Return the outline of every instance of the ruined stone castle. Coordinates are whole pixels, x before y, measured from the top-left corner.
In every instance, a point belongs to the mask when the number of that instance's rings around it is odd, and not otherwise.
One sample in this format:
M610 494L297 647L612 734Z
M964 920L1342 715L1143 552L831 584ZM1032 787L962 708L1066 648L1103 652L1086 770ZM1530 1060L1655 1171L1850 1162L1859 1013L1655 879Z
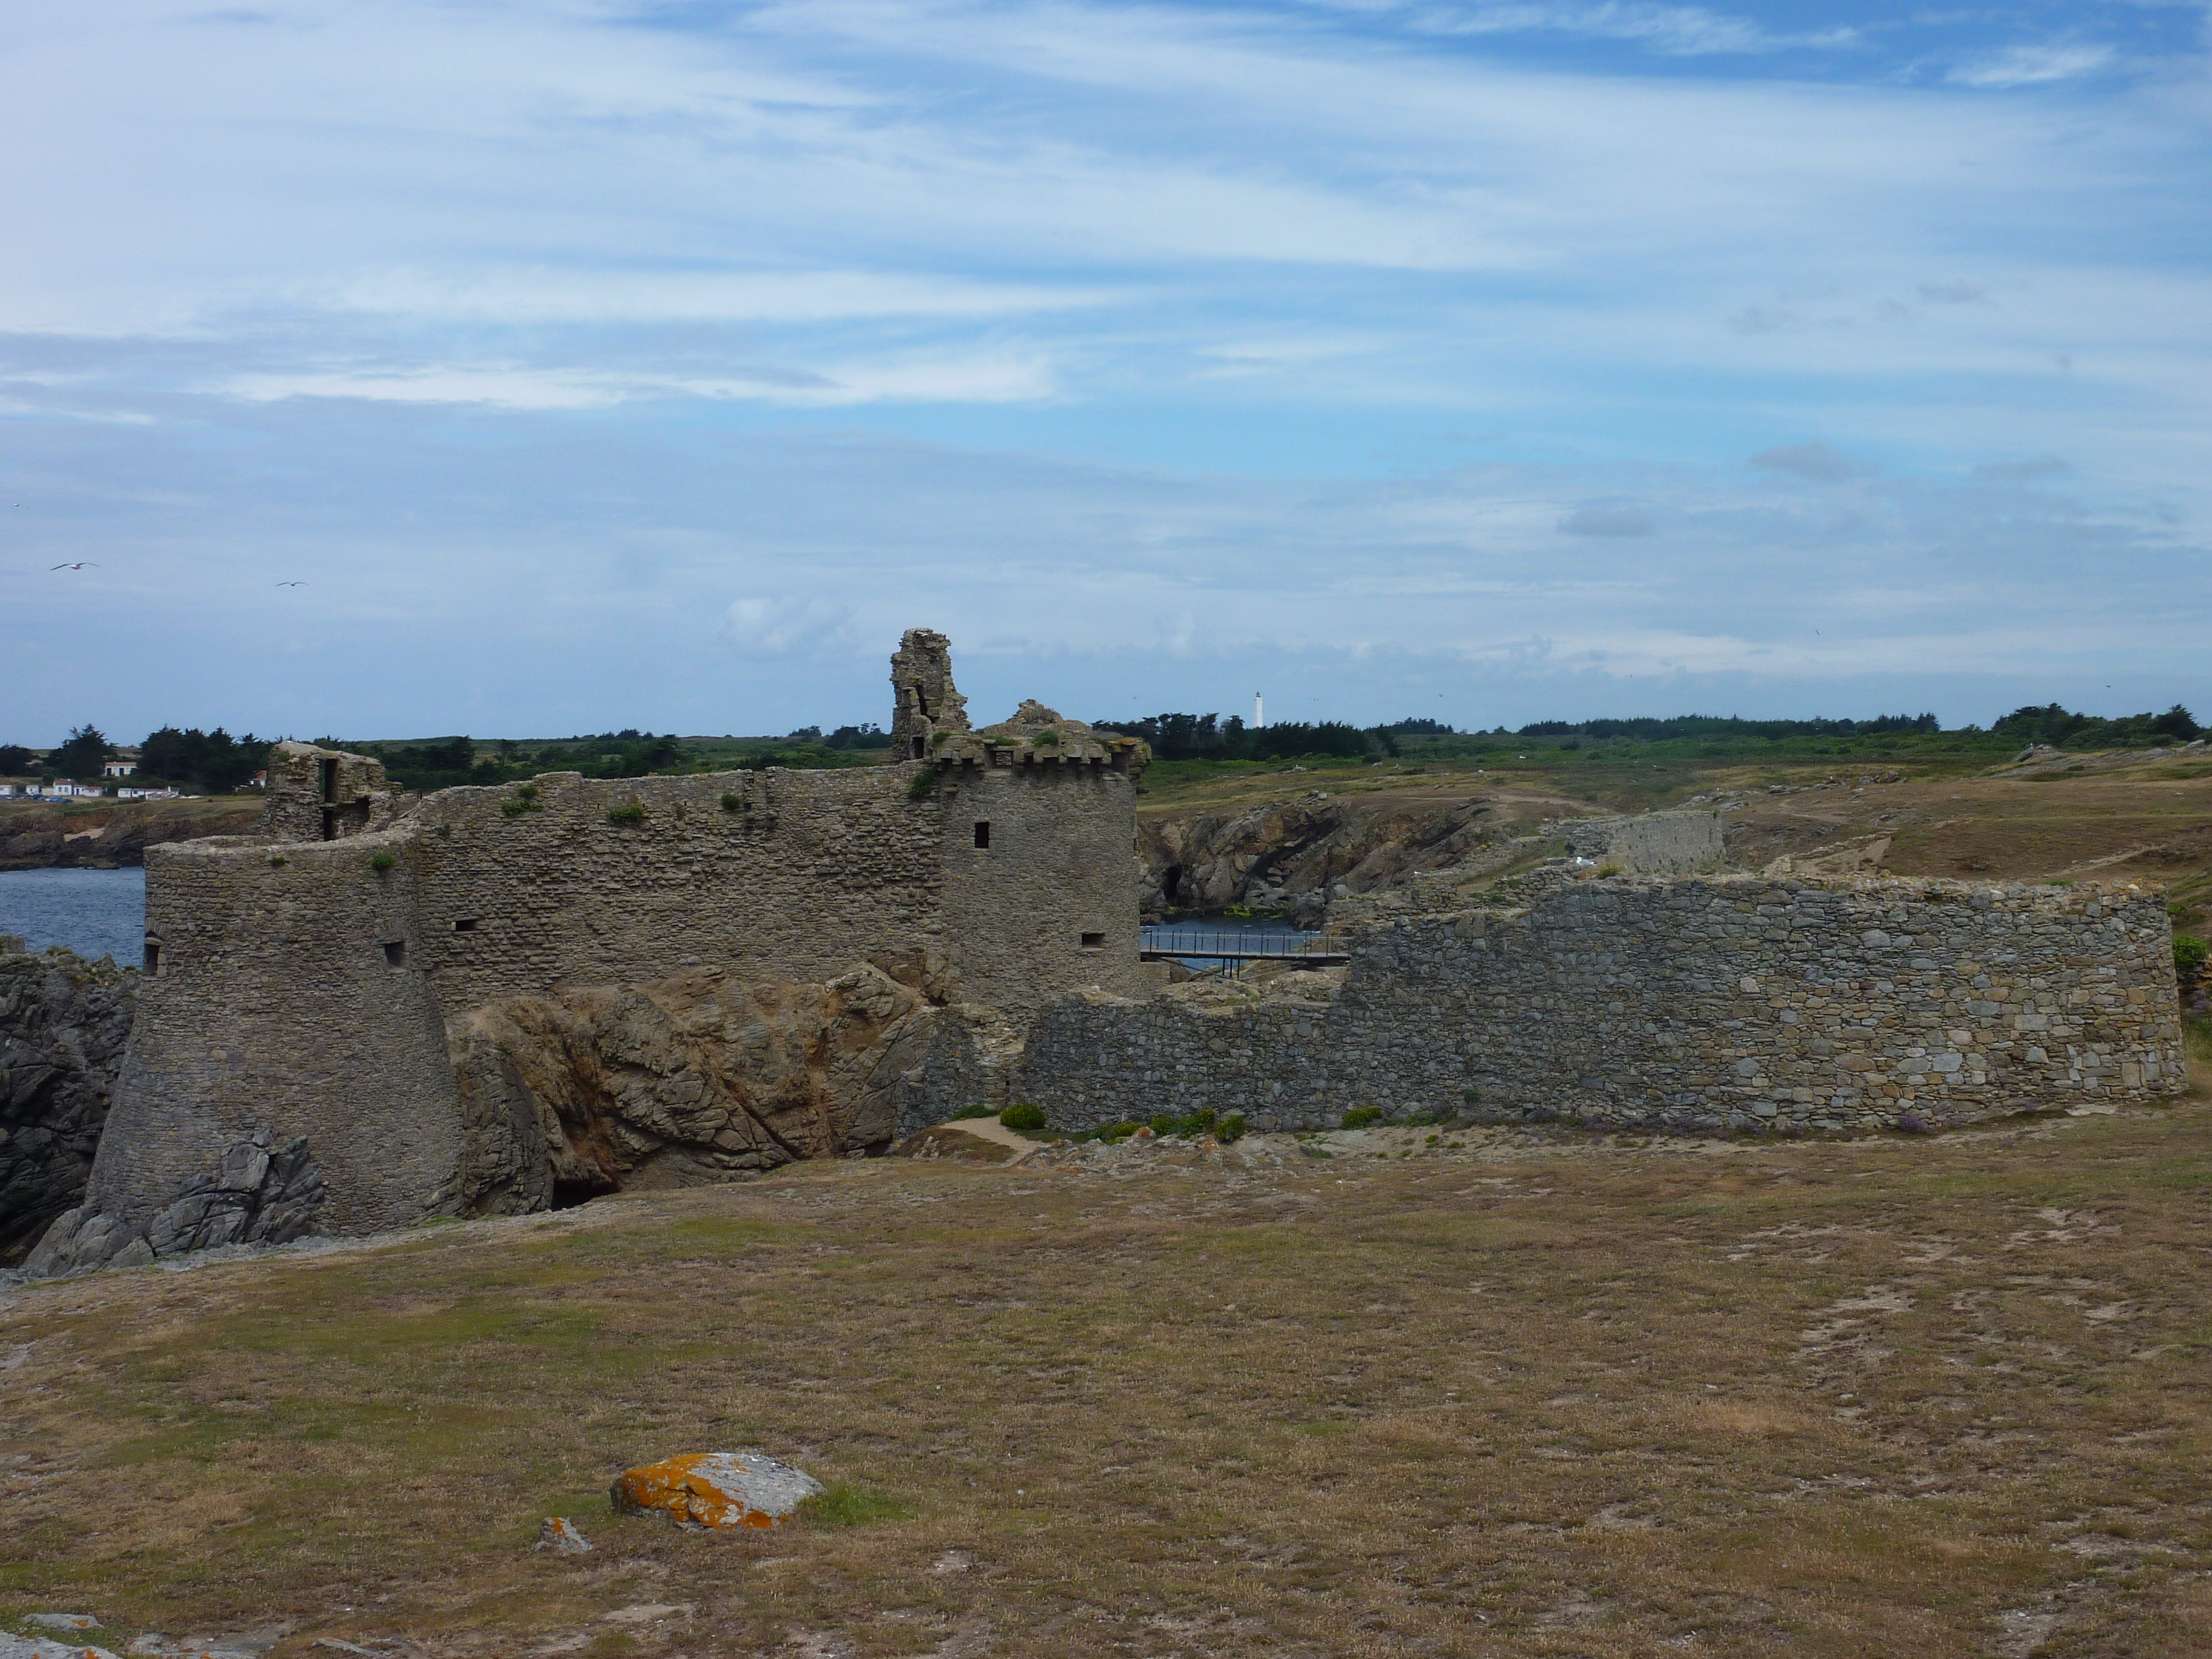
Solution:
M942 635L910 631L892 660L894 762L855 769L592 780L574 773L404 797L368 758L294 743L277 748L261 831L149 848L144 978L87 1194L47 1231L31 1270L77 1272L217 1244L387 1229L438 1216L522 1212L624 1187L733 1179L799 1158L866 1155L964 1106L1036 1101L1063 1130L1210 1108L1267 1129L1331 1127L1349 1110L1684 1130L1849 1131L1941 1127L2030 1109L2102 1107L2183 1088L2170 927L2155 892L1848 878L1806 880L1702 873L1721 847L1710 816L1604 829L1605 867L1568 858L1472 909L1377 917L1346 928L1347 966L1253 983L1172 985L1140 959L1134 799L1147 748L1026 702L1004 724L972 729Z

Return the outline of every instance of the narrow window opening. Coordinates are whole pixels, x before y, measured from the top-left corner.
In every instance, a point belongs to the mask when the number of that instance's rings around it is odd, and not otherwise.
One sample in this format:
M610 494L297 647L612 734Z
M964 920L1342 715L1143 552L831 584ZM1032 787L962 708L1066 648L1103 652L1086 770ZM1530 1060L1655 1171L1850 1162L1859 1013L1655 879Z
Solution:
M325 759L320 763L321 780L321 799L327 803L336 803L337 797L339 763L335 759Z
M1087 932L1081 934L1081 947L1085 950L1103 950L1106 936L1103 932Z
M978 821L974 823L974 846L979 849L988 849L991 843L991 826L988 821Z
M453 931L465 933L477 931L478 925L477 919L457 919L453 923Z
M337 815L335 808L326 806L321 810L320 817L321 825L321 839L328 842L337 838Z
M388 965L396 968L404 967L405 963L405 944L400 941L386 942L382 947L384 955Z
M143 971L146 975L154 976L158 975L161 947L157 941L149 939L144 942L143 953Z
M925 738L917 736L911 740L913 757L917 759L925 757L927 745Z

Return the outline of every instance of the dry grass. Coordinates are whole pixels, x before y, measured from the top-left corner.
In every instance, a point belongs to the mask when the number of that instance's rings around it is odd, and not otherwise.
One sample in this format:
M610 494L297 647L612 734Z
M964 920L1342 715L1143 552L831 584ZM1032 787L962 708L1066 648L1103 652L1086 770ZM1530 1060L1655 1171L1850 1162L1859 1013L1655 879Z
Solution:
M1111 1655L2200 1654L2212 1650L2212 1513L2205 1504L2209 1104L1917 1140L1697 1150L1485 1132L1431 1152L1421 1133L1371 1136L1273 1170L1148 1164L1121 1176L907 1162L816 1166L746 1187L615 1200L530 1221L441 1229L386 1248L30 1287L0 1303L0 1614L61 1607L176 1634L288 1622L279 1654L404 1635L433 1653ZM731 1539L610 1516L603 1489L621 1468L686 1449L760 1448L897 1499L904 1518ZM541 1516L573 1516L600 1549L576 1561L531 1553Z

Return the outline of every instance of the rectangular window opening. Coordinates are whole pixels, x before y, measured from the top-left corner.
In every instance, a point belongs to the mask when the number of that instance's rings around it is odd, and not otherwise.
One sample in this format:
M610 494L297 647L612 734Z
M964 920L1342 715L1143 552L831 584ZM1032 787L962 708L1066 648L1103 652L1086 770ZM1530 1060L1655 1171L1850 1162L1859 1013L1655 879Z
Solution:
M404 967L406 945L401 941L386 942L382 946L384 955L388 965L395 968Z
M478 921L476 918L456 920L453 924L454 932L472 932L477 930Z
M976 821L974 826L974 846L979 849L988 849L991 843L991 826L988 821Z
M321 810L321 839L327 842L337 838L336 817L336 808L325 807Z
M1103 950L1105 945L1106 936L1103 932L1087 932L1081 934L1081 948L1087 950Z
M924 738L917 736L911 739L913 758L924 758L927 751L927 743Z
M321 780L321 798L325 802L334 803L337 799L339 763L335 759L325 759L320 763Z
M143 947L143 972L147 976L158 975L161 948L157 941L147 939Z

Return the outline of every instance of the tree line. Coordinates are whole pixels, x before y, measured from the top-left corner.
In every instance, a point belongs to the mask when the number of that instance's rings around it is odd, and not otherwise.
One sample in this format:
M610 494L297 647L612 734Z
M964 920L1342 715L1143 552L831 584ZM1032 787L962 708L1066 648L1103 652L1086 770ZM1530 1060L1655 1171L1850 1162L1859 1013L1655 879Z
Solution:
M228 793L246 787L265 766L270 743L248 733L236 738L220 726L210 732L164 726L143 740L133 784L170 785L210 793ZM65 742L42 755L21 744L0 744L0 775L36 775L50 781L101 781L105 763L118 757L119 750L94 724L72 728Z

